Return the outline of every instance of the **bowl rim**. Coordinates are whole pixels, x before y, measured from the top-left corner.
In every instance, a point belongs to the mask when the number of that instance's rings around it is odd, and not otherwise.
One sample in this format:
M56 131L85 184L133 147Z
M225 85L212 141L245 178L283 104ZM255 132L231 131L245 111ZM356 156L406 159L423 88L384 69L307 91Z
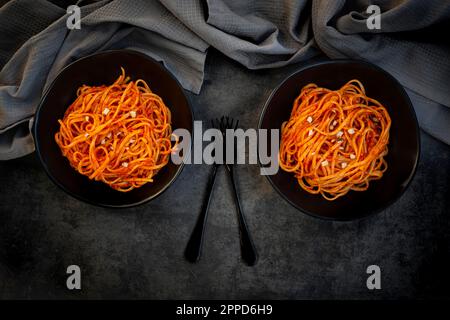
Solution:
M415 155L415 160L413 168L409 175L406 183L400 193L395 197L379 208L365 211L364 214L354 217L349 217L345 218L339 217L323 216L300 207L288 198L276 185L268 175L265 176L271 185L283 199L296 209L305 214L312 217L327 221L337 221L342 222L357 221L382 212L396 202L405 192L408 188L416 173L421 153L421 146L420 129L415 111L411 101L403 85L391 74L382 68L372 63L365 60L353 59L331 59L310 64L303 66L284 77L282 81L273 89L268 97L265 101L258 120L258 129L261 129L262 123L266 114L268 107L274 96L283 85L294 76L307 70L315 68L323 65L327 65L349 63L354 63L364 65L373 69L383 74L394 82L399 88L399 93L405 100L413 117L417 134L416 135L417 151ZM258 163L261 168L263 168L263 166L258 157Z
M61 189L69 195L76 199L89 204L105 208L112 208L116 209L125 208L130 208L142 205L158 197L171 186L181 173L185 165L185 159L190 156L191 151L190 148L184 157L182 162L178 167L174 176L170 179L168 183L161 188L158 192L137 202L126 204L120 204L116 205L92 201L69 190L55 177L50 172L47 164L44 160L42 154L38 141L39 141L37 132L40 120L40 113L44 103L49 93L65 71L81 61L100 55L122 53L128 53L140 56L154 63L159 68L170 76L180 88L183 96L186 100L192 122L192 129L194 124L194 115L192 107L192 102L179 81L168 68L163 65L163 63L141 52L128 49L116 49L112 50L108 50L92 53L75 60L61 69L45 91L41 98L35 113L31 131L33 136L36 154L48 177ZM192 137L192 132L189 133Z

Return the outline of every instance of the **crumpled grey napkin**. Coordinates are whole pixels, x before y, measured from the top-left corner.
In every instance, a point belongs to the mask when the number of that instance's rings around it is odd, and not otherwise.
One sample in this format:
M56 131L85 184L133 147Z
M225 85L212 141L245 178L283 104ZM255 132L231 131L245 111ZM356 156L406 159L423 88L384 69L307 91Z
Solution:
M343 58L348 57L370 61L391 73L405 88L413 103L421 128L436 138L450 145L450 37L442 35L450 30L450 1L429 0L431 1L413 0L396 1L392 0L375 1L365 0L348 1L344 0L333 1L322 0L314 1L312 6L313 28L316 42L322 51L331 58ZM381 23L381 30L367 30L365 9L371 4L379 4L382 12L380 17Z
M200 92L207 47L212 46L250 69L278 67L310 58L322 51L332 58L348 57L365 59L377 64L393 74L407 88L415 106L422 128L439 139L450 144L450 100L447 82L450 78L449 44L443 41L432 41L426 36L433 27L445 27L450 18L450 4L440 1L405 0L401 2L393 0L376 1L280 0L125 0L79 1L81 9L81 30L66 29L67 14L65 9L48 0L11 0L0 8L0 127L0 160L16 158L34 151L34 145L29 130L30 122L43 92L62 67L87 54L108 49L128 48L140 51L164 63L180 81L184 88L195 93ZM372 2L382 7L382 30L367 30L365 10Z

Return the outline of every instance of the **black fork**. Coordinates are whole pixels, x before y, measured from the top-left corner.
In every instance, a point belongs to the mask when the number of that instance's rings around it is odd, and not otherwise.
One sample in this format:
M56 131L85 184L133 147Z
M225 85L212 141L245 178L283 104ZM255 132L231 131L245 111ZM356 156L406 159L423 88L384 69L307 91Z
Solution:
M239 120L235 120L229 117L223 117L220 119L220 123L219 127L222 133L224 145L224 150L223 154L224 158L224 163L226 168L232 184L235 203L238 215L238 221L240 238L241 250L241 256L244 261L247 265L252 266L256 264L258 257L257 252L252 239L250 235L249 231L244 215L238 193L237 188L235 176L234 163L227 163L226 158L226 130L229 129L235 130L238 128ZM236 159L236 153L237 149L234 145L234 162Z
M212 196L216 178L217 171L219 164L215 163L211 172L207 187L206 194L200 214L185 250L185 256L187 260L193 263L198 262L201 256L203 244L203 240L205 231L209 208L210 202ZM219 127L215 127L214 121L211 121L212 126L219 130Z

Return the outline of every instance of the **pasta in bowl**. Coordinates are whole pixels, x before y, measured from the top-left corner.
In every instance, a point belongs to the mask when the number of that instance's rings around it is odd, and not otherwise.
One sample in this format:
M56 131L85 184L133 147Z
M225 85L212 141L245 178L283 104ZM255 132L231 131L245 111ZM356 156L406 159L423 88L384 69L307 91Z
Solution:
M272 186L286 201L301 211L315 217L336 220L351 220L361 218L381 211L398 199L406 190L415 173L420 153L420 140L418 123L411 101L400 83L384 70L368 62L356 60L333 60L313 64L291 74L271 93L262 110L259 122L259 129L280 130L279 149L271 150L268 136L269 152L278 152L279 168L278 172L267 177Z
M141 53L130 50L111 50L90 55L77 60L66 67L60 72L43 96L35 116L33 132L37 154L47 174L54 183L73 197L88 203L106 207L122 208L142 204L155 198L169 188L182 171L183 162L177 164L170 161L170 154L178 141L172 137L172 132L179 128L192 133L193 125L193 116L189 101L180 84L162 64Z
M360 81L353 79L335 91L319 87L315 84L309 84L303 87L299 96L295 99L289 120L283 123L279 160L281 168L288 172L293 172L298 180L300 186L306 191L313 194L320 194L326 199L331 201L346 194L351 190L358 191L364 191L368 189L370 181L380 179L388 167L385 157L388 153L389 131L391 124L391 119L385 107L377 100L367 96L363 85Z
M122 67L122 73L112 85L92 86L84 85L78 89L76 99L66 111L63 119L58 120L61 129L55 134L55 141L61 149L64 156L69 160L72 167L82 174L92 179L103 182L118 191L127 192L152 181L157 172L169 162L170 153L174 148L171 143L171 112L158 95L152 92L147 83L141 79L130 81Z

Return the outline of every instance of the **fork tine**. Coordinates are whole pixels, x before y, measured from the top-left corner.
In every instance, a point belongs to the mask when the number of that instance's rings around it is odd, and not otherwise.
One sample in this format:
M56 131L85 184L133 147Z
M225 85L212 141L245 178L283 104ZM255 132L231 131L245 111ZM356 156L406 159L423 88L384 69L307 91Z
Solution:
M222 131L222 133L225 133L227 129L232 129L237 130L237 129L239 125L239 120L229 116L222 116L219 118L217 118L213 120L212 121L214 127Z

